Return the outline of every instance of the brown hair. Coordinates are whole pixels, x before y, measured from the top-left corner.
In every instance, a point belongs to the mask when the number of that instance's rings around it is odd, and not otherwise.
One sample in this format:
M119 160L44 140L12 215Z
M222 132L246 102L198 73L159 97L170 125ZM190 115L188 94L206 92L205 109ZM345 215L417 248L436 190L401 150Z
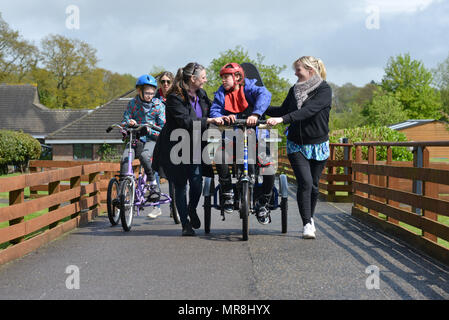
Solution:
M161 84L161 79L165 76L169 78L172 83L173 83L174 79L174 77L173 73L172 73L168 71L164 71L160 73L156 76L158 83L159 87Z
M194 76L198 77L201 71L205 69L205 67L195 62L191 62L184 67L178 69L177 73L174 79L174 82L172 86L169 90L167 94L168 95L173 93L174 94L181 96L185 99L187 98L184 96L183 89L187 91L191 78Z

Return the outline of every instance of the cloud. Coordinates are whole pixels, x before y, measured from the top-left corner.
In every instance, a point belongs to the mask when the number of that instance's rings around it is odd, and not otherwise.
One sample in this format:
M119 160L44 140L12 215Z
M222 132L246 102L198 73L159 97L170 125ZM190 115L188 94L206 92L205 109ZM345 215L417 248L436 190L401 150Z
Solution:
M136 76L148 71L155 65L164 67L174 72L180 67L192 61L207 65L222 52L240 45L247 49L252 58L259 52L265 57L264 63L289 67L281 74L292 82L297 79L290 67L293 61L303 55L314 55L323 59L328 69L329 80L338 84L351 82L360 86L372 80L379 81L389 57L402 53L409 52L413 58L422 59L427 67L432 67L446 58L449 52L448 41L444 41L449 25L449 1L433 0L375 0L308 1L274 0L222 1L198 0L189 2L178 0L135 2L128 1L84 0L15 0L7 3L1 10L4 19L26 39L38 42L51 32L85 41L96 49L100 67L119 73L130 73ZM70 30L65 27L66 11L68 5L77 5L80 10L80 30ZM366 10L370 6L377 6L379 15L379 29L367 29L366 22L369 15Z

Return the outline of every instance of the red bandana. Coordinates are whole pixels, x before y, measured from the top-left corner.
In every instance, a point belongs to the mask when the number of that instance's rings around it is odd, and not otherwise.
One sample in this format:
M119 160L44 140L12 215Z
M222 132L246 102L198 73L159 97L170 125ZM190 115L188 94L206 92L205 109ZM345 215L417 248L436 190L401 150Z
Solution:
M225 110L226 110L232 113L237 114L243 112L248 107L248 103L245 97L243 86L241 86L239 90L228 92L226 92L225 97Z

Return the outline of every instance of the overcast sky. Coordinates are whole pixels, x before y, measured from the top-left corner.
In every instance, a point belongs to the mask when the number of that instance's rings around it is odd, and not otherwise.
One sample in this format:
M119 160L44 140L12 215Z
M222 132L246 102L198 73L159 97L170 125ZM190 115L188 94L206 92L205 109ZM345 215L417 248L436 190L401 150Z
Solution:
M427 68L433 68L449 56L449 0L312 0L308 1L288 0L221 0L162 0L156 1L90 0L0 0L0 11L5 21L25 38L39 45L42 38L52 33L80 39L88 43L97 50L98 66L118 73L130 73L135 76L149 71L154 66L161 66L173 72L188 62L195 61L206 66L222 52L240 45L247 50L253 59L259 53L265 56L264 64L288 65L287 70L282 75L293 83L297 80L291 68L291 63L304 54L322 58L328 70L328 80L339 85L350 82L361 87L372 80L380 81L389 57L409 52L413 59L421 60ZM79 9L79 20L73 9Z

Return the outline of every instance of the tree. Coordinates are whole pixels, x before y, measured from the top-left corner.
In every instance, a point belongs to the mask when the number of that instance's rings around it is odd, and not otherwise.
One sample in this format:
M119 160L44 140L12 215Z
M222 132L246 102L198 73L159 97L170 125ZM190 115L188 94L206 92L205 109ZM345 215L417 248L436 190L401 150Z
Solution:
M368 103L366 107L363 111L363 113L366 117L366 122L368 125L381 126L387 126L404 121L408 120L408 115L406 111L404 111L403 106L393 93L386 92L379 87L374 93L372 100Z
M440 91L442 103L442 108L443 112L447 114L447 117L449 117L449 55L443 62L438 64L436 68L432 70L434 77L434 83Z
M41 57L44 68L52 74L56 81L56 105L49 105L49 107L60 107L64 108L73 107L70 103L71 98L69 96L68 89L77 77L85 75L94 69L97 63L96 50L86 43L76 39L70 39L60 35L50 35L42 40L42 48Z
M422 62L416 60L412 60L409 54L399 55L395 58L391 57L385 69L385 74L382 80L382 87L386 92L393 93L397 99L402 104L404 109L407 113L409 118L415 119L426 118L440 118L439 112L441 109L441 99L439 93L431 86L433 81L432 73L425 68Z
M11 30L9 26L3 19L0 12L0 81L17 82L21 82L23 79L37 63L38 59L38 48L31 43L25 40L23 40L18 31Z
M226 64L230 62L240 63L247 62L253 63L258 69L266 87L272 94L272 98L271 105L280 105L285 98L291 85L288 80L281 77L280 73L286 69L286 66L279 67L275 65L267 65L263 64L264 57L258 53L256 59L251 59L247 51L242 46L238 46L234 49L230 49L221 53L219 57L212 60L207 70L208 82L205 89L209 96L213 97L214 92L218 89L221 84L220 69Z

